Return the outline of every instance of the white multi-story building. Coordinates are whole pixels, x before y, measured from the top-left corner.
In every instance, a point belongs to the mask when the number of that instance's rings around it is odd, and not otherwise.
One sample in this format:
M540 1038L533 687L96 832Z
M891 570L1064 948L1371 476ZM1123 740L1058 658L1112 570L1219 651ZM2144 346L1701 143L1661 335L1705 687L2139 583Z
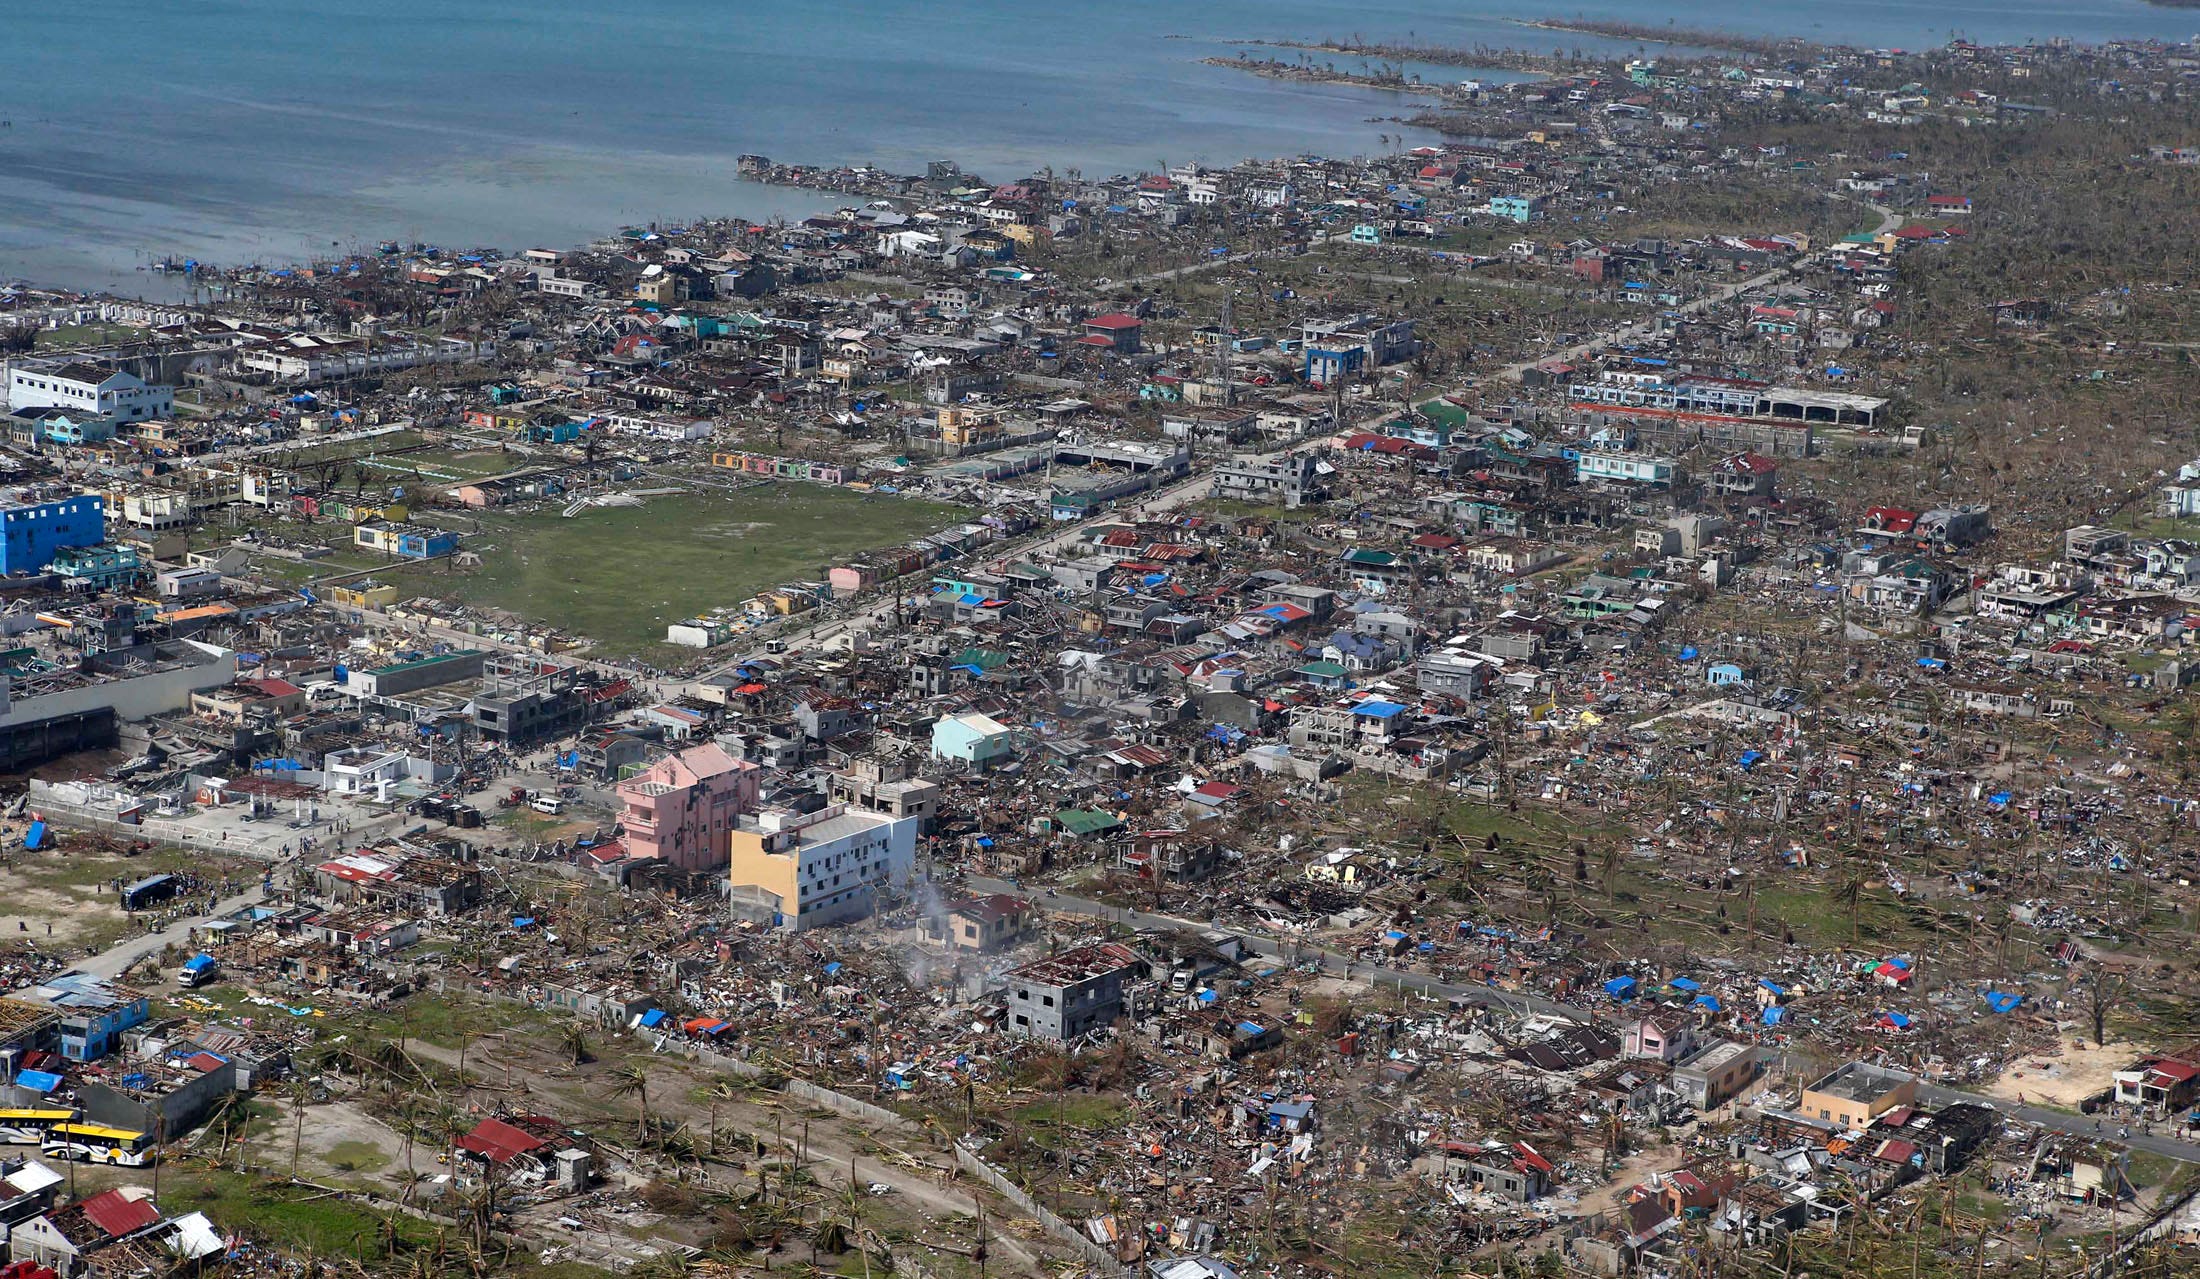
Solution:
M170 416L174 409L173 387L150 384L130 373L85 361L73 361L60 364L35 363L16 365L9 370L8 403L12 409L58 407L89 415L106 415L117 421L139 421Z
M808 814L770 809L742 819L731 835L730 887L734 896L770 906L779 925L796 931L860 920L874 912L881 888L906 885L913 876L919 817L896 818L835 804Z

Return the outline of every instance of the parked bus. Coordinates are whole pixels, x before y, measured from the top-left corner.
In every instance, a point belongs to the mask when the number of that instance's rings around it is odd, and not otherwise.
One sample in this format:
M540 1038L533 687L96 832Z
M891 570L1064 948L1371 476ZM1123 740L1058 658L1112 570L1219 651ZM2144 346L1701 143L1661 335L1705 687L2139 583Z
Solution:
M146 1133L92 1124L65 1123L54 1125L40 1152L47 1158L136 1167L148 1166L155 1158L154 1144Z
M39 1144L45 1141L50 1130L75 1118L75 1112L67 1109L50 1109L0 1108L0 1143L13 1144Z

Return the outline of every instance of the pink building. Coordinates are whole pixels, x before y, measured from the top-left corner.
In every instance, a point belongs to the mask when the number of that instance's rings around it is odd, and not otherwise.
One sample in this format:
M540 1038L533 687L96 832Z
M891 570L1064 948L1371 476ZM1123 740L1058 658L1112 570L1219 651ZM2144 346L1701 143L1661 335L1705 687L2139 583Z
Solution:
M755 764L734 758L714 744L685 750L618 784L617 791L626 806L622 816L625 845L632 856L662 859L688 871L723 871L729 865L730 837L739 815L757 811L761 771Z

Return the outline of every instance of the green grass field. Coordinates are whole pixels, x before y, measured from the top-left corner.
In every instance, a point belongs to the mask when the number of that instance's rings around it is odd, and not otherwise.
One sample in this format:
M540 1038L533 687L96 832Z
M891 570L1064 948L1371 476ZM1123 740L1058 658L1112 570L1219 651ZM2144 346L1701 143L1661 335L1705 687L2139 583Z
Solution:
M484 556L482 569L454 574L417 574L422 593L441 593L464 602L494 606L595 638L605 652L634 653L662 644L665 626L717 607L734 605L764 589L793 579L819 578L831 563L861 551L894 544L946 527L965 515L951 506L802 485L780 485L731 493L704 492L651 498L640 508L591 508L568 520L554 510L482 517L483 531L464 543Z

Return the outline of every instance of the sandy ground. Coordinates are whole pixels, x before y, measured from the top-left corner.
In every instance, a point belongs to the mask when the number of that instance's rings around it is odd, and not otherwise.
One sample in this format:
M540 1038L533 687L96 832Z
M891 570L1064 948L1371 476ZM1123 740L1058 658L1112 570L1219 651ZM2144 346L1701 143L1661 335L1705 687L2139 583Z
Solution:
M1632 1153L1623 1159L1608 1182L1581 1198L1575 1214L1585 1217L1609 1211L1618 1206L1623 1195L1655 1172L1670 1171L1683 1161L1678 1146L1664 1145Z
M2073 1038L2076 1028L2066 1028L2055 1052L2028 1054L2012 1064L1999 1078L1981 1090L2000 1099L2074 1110L2081 1100L2111 1087L2113 1074L2149 1050L2131 1041L2111 1040L2105 1047Z

